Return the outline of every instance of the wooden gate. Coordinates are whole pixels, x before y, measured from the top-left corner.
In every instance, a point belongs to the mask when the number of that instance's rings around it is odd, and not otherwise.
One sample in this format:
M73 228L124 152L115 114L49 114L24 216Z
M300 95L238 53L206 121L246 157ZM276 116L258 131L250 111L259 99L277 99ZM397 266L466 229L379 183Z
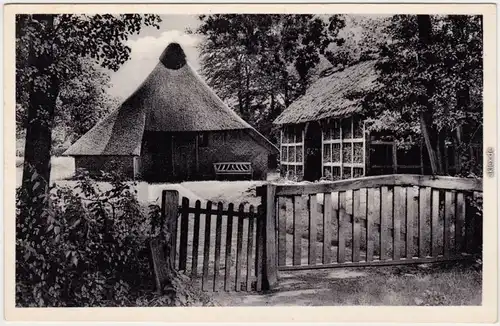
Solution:
M470 258L472 254L480 252L482 240L482 214L472 204L472 198L482 196L482 184L481 180L411 175L388 175L333 182L301 185L267 185L258 191L275 205L267 205L266 217L274 220L276 230L276 247L267 249L269 256L276 257L277 270L292 270L337 267L387 265L432 262ZM268 273L275 272L268 269Z
M414 175L386 175L325 183L305 184L268 184L257 188L257 195L262 196L262 204L258 207L239 205L236 211L233 204L205 202L203 209L200 201L196 201L193 208L187 198L183 198L180 206L177 192L163 191L163 211L175 232L172 240L176 250L171 252L175 268L187 274L200 283L204 291L237 291L266 290L274 288L278 282L278 271L355 266L374 266L433 262L469 259L482 252L482 210L476 207L482 194L482 180Z
M176 269L183 272L200 284L203 291L217 291L221 290L230 291L260 291L262 287L262 273L256 273L262 269L262 242L262 207L247 206L240 204L236 210L234 204L225 205L221 202L215 204L208 200L203 206L198 199L192 206L188 198L182 198L182 203L178 207L179 199L177 191L163 191L171 193L164 198L170 198L171 203L165 203L165 207L174 207L176 211L171 214L177 217L173 226L175 236L172 240L175 245L172 260Z

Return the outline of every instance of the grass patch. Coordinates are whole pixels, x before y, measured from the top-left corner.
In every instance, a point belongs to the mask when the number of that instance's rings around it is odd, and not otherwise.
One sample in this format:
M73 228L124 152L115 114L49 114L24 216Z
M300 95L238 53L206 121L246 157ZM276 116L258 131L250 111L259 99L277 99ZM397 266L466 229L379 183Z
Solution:
M482 289L482 277L481 270L471 264L456 263L452 264L435 264L412 266L335 269L280 273L280 280L281 288L277 291L264 295L230 294L214 294L214 299L219 306L261 306L265 305L284 306L290 305L299 306L445 306L468 306L481 305ZM346 277L341 277L342 273L346 273ZM350 274L356 275L351 278Z

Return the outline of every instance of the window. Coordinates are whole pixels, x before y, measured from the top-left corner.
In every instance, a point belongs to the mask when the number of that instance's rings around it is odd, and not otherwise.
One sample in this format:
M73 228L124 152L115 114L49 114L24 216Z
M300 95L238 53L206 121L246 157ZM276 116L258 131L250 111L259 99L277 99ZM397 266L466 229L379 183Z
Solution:
M281 140L281 152L280 163L283 176L291 177L301 179L303 172L304 157L303 152L303 125L295 125L293 126L287 126L282 129Z
M198 147L207 147L208 145L208 133L199 133L198 136Z
M345 117L341 119L329 119L323 122L323 172L323 177L332 180L346 179L350 178L363 176L365 172L365 152L364 123L362 117L355 116L353 117Z

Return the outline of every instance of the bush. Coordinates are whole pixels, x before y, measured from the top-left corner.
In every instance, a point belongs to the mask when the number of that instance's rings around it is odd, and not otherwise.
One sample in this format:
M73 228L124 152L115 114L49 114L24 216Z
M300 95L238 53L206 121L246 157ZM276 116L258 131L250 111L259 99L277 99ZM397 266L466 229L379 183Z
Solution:
M148 239L159 234L159 224L157 218L150 220L147 210L137 202L136 193L130 185L122 181L118 175L107 174L106 178L111 181L112 188L103 192L88 174L79 174L76 187L52 186L48 194L35 198L29 198L27 190L17 189L16 239L16 305L22 307L132 306L152 301L146 299L154 289L153 277L148 248ZM33 207L40 204L46 204L42 216L33 216ZM32 179L31 187L35 187L39 184L35 173ZM176 301L165 299L161 302L175 304ZM157 216L158 208L154 208L153 215ZM178 287L182 290L182 284Z
M146 241L147 219L141 210L134 193L129 186L115 178L112 184L112 189L102 192L88 176L82 175L74 189L68 187L52 186L49 193L38 198L29 198L25 190L19 189L17 195L16 252L16 301L18 306L98 306L106 302L126 306L129 292L134 289L143 287L142 281L151 279ZM30 208L41 203L47 203L42 216L30 216ZM37 184L36 175L32 179L34 188Z

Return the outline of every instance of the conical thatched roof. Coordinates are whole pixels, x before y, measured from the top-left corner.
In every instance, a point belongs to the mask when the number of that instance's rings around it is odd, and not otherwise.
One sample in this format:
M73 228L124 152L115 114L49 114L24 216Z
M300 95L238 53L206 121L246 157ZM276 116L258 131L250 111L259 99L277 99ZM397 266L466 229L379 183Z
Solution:
M338 118L362 111L361 101L352 96L354 94L363 94L378 87L376 81L378 76L375 67L376 61L374 60L360 62L356 64L337 71L332 71L332 69L327 69L321 74L322 76L309 87L305 94L296 100L275 119L274 124L296 124L328 118Z
M139 87L121 106L111 113L84 135L67 150L63 155L140 155L142 139L144 131L154 131L175 132L247 129L254 139L273 151L278 149L227 106L190 66L186 61L184 52L178 43L171 43L164 51L160 57L160 61L143 83Z

